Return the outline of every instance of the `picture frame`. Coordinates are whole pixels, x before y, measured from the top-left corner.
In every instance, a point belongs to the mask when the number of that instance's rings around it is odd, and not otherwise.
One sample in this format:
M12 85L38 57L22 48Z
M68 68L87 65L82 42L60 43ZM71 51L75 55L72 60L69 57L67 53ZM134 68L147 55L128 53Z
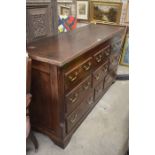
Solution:
M58 3L72 3L74 1L72 0L57 0Z
M128 23L129 23L129 0L127 3L126 9L126 13L125 22Z
M87 0L77 0L77 19L80 20L86 20L86 22L89 18L89 1Z
M60 15L64 15L69 16L71 15L71 8L67 6L61 5L60 8Z
M129 66L129 34L127 33L125 38L125 42L123 48L122 54L120 62L121 65Z
M107 23L116 24L120 24L120 20L122 8L122 2L113 2L97 1L90 1L90 20L93 21L101 21Z

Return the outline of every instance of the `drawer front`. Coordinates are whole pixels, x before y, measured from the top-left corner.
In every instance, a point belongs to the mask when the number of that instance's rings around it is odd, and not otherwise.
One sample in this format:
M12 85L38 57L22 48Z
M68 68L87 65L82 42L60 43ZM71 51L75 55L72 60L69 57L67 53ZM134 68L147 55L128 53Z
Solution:
M115 42L114 42L111 44L111 48L112 50L111 49L112 53L120 53L121 49L121 40L119 40Z
M115 55L110 57L110 61L109 70L113 70L114 67L115 69L118 65L119 60L120 56L121 55L116 54Z
M120 33L116 34L112 39L111 38L112 42L117 42L118 40L122 40L123 34L124 33Z
M97 67L98 67L104 63L105 63L105 62L110 55L110 45L105 45L107 46L103 48L98 51L98 52L93 55L94 62L94 66Z
M90 76L87 78L76 87L70 92L66 95L65 99L66 103L66 110L68 115L71 111L73 111L77 106L78 105L79 105L81 100L83 99L85 95L88 95L86 94L90 91L91 87L91 76Z
M67 92L72 89L78 84L88 75L89 75L92 69L93 65L92 59L91 57L87 59L86 60L75 67L71 69L67 72L65 74L65 89Z
M105 78L104 85L104 89L106 89L108 87L114 82L117 75L117 67L116 67L110 72L109 73Z
M93 101L93 91L91 91L89 96L87 96L85 100L75 109L77 110L75 110L68 116L66 121L67 125L67 132L71 132L70 131L83 116L92 106L94 102Z
M105 63L100 67L93 73L93 87L95 87L100 81L104 79L104 77L107 75L109 64L107 60L106 63Z
M121 33L119 34L112 39L111 44L111 53L120 53L122 41L122 34Z
M102 95L103 91L103 79L95 88L94 100L96 100Z
M109 57L111 53L110 45L108 45L103 51L103 59L106 60L107 60L108 56Z

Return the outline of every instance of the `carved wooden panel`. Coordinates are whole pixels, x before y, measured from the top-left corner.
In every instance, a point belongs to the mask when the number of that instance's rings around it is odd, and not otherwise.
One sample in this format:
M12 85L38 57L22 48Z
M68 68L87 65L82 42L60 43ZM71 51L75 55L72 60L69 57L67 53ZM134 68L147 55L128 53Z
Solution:
M55 13L57 9L55 9L57 4L53 1L47 0L50 2L45 2L42 0L42 2L40 1L32 2L32 1L30 2L27 0L26 13L26 38L27 42L32 42L30 41L36 40L40 38L53 35L57 33L57 13Z
M47 35L50 33L50 28L51 24L50 26L48 19L49 13L48 6L44 6L46 7L35 8L31 8L27 9L27 21L28 31L27 29L28 33L28 40L34 40Z

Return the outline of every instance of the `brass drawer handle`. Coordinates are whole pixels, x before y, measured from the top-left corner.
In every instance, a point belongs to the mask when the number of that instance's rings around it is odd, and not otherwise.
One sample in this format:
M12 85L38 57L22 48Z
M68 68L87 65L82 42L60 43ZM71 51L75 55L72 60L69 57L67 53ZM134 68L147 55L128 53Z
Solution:
M72 120L71 118L71 122L72 124L75 123L76 120L78 115L76 114Z
M100 61L101 63L102 57L101 53L100 55L95 57L95 58L98 64Z
M87 83L87 84L83 86L84 90L87 90L89 88L90 82Z
M83 68L87 71L90 69L92 64L91 63L90 61L88 64L83 66Z
M107 56L111 55L110 54L109 51L105 52L106 57Z
M68 77L71 82L75 81L77 78L78 72L75 72L74 76L71 76L71 75Z
M104 69L103 67L103 71L105 74L108 70L108 65L106 65Z
M113 57L111 60L112 65L114 63L115 59Z
M74 97L70 97L69 100L72 102L70 103L75 103L76 102L78 97L78 93L75 93Z
M106 73L108 69L107 68L107 67L103 69L103 72Z
M92 98L89 98L89 101L87 103L90 105L93 103Z
M97 74L95 77L96 80L99 80L100 78L100 74Z
M92 103L92 101L88 101L88 104L91 105Z

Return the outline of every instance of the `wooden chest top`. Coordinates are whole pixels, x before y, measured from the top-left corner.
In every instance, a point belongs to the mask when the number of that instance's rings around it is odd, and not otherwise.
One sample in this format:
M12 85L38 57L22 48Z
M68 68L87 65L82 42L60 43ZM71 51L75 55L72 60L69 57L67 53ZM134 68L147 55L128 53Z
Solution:
M66 33L62 33L58 35L42 39L32 42L27 45L27 51L30 57L33 59L59 66L62 66L67 63L71 61L89 50L98 45L109 39L114 35L115 35L121 31L123 31L123 28L121 27L106 25L100 25L90 24L88 25L80 28Z

